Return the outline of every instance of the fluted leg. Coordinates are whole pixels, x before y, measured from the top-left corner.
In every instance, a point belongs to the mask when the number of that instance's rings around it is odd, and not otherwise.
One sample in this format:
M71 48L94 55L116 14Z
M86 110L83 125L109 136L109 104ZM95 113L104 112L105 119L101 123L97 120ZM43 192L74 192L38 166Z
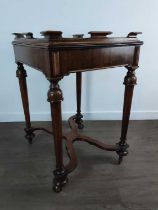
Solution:
M80 129L83 129L84 127L82 117L83 119L83 115L81 113L81 94L82 78L82 74L81 72L77 72L76 75L76 91L77 107L77 112L75 116L75 120L78 125L79 130Z
M62 140L62 126L61 107L61 102L63 99L62 92L58 84L58 80L53 80L53 82L51 82L50 88L48 92L48 100L50 103L52 119L52 126L54 134L55 156L56 154L56 169L54 172L54 176L55 176L53 184L53 189L55 192L59 192L62 190L62 186L67 183L67 173L64 167L63 162Z
M129 146L126 141L127 139L127 133L129 121L131 108L132 100L133 95L134 85L136 85L136 83L137 79L135 75L135 70L139 67L132 67L128 66L126 67L128 70L126 77L125 75L124 83L125 87L124 100L123 115L122 119L122 123L121 136L119 144L119 150L117 152L119 156L119 163L121 163L124 155L125 157L128 153L127 149Z
M27 138L30 144L32 143L32 139L33 139L35 135L32 130L31 125L30 119L29 104L28 96L27 87L26 79L27 75L22 63L17 63L17 69L16 74L19 80L19 83L21 95L23 107L25 117L26 127L25 129L24 129L26 133L25 138Z

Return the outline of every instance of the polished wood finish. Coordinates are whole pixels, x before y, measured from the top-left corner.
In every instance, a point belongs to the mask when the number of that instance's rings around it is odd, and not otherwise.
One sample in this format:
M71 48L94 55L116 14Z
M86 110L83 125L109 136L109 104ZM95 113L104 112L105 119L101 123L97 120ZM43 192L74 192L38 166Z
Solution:
M99 36L87 38L61 38L61 31L54 32L46 31L41 34L46 36L42 39L16 38L13 42L15 57L15 62L22 62L39 70L42 71L49 80L55 77L59 77L67 75L73 72L101 69L118 66L133 65L133 61L136 47L140 47L143 43L136 38L128 38L126 37L122 38L118 38Z
M60 31L42 31L40 34L46 38L49 39L55 39L62 38L62 32Z
M12 33L15 35L15 39L23 38L32 39L33 37L33 33L29 32L25 33Z
M89 32L90 36L89 38L83 38L83 34L74 34L72 38L62 38L62 31L45 31L40 33L45 38L33 38L33 33L15 33L15 39L13 42L15 57L15 61L18 66L18 74L23 104L26 121L26 127L32 134L37 130L42 130L54 135L54 139L56 160L56 168L54 172L54 181L53 188L55 192L61 192L63 185L67 183L67 175L75 169L77 165L77 157L72 143L77 140L81 141L85 141L102 149L110 151L116 151L119 156L119 163L121 163L123 156L127 155L127 150L128 146L127 141L127 133L129 121L134 86L136 83L135 71L138 67L140 48L143 42L138 40L137 36L141 32L132 32L127 35L127 37L119 38L107 37L112 34L112 32L106 31L93 31ZM128 70L124 80L125 88L121 135L120 142L115 145L109 145L102 143L95 139L79 134L77 128L83 128L81 109L81 96L82 76L82 72L116 67L123 66ZM48 100L50 103L52 119L52 131L42 128L32 128L30 122L29 108L26 81L26 73L22 64L28 65L40 71L42 71L50 83L50 88L48 92ZM69 123L71 130L69 133L63 134L62 131L61 103L63 99L62 92L58 83L63 77L73 72L76 73L76 84L77 106L77 114L73 116L69 119ZM66 147L70 161L66 166L63 162L62 139L65 139Z
M83 38L84 34L73 34L73 38Z
M96 31L91 31L87 33L90 34L92 38L105 37L112 34L112 32L110 31L98 31L100 32Z
M77 114L75 116L75 120L78 125L79 130L80 129L83 129L84 127L82 117L83 119L83 115L81 113L81 94L82 78L82 72L77 72L76 75L76 93L77 99L76 97L77 101Z
M71 129L72 130L68 133L63 135L63 137L66 141L66 147L68 155L70 159L70 161L65 167L66 171L69 173L73 171L77 166L77 157L75 151L73 147L73 142L78 141L83 141L95 146L101 149L109 151L119 151L120 147L118 144L114 145L109 145L99 141L93 138L83 135L79 134L77 129L77 125L75 121L75 117L77 116L71 116L68 121Z
M127 37L128 38L136 38L137 36L138 35L143 33L141 32L130 32Z
M62 125L61 106L61 102L63 99L62 92L58 84L58 80L59 82L58 78L57 80L53 80L50 85L50 89L48 92L48 101L50 102L52 121L52 128L54 136L55 151L56 159L56 169L54 172L55 177L54 182L54 190L57 191L61 191L61 188L63 184L65 184L67 176L66 171L63 164L63 160L62 141Z
M30 119L29 102L28 98L28 94L26 80L27 75L25 70L23 66L23 64L19 63L17 63L17 67L16 76L18 77L19 81L20 90L21 94L22 101L24 113L25 116L26 128L24 129L26 133L25 137L27 138L30 144L32 144L32 140L34 137L35 136L32 130Z
M139 66L132 67L128 66L126 67L128 70L126 77L125 75L124 83L125 87L124 100L123 114L122 121L121 136L119 144L120 145L120 149L117 151L119 155L119 162L120 164L124 155L125 157L128 153L127 149L129 146L126 142L127 137L127 133L129 121L130 113L131 108L132 100L134 85L136 85L136 83L137 79L135 75L135 71L138 67Z

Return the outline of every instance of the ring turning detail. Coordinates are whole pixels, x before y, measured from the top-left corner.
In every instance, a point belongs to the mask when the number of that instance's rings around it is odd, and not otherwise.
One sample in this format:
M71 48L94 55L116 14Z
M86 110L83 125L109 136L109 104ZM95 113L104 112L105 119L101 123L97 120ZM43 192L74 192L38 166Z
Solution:
M22 33L14 33L15 37L14 41L12 42L17 66L16 76L18 77L21 96L25 119L25 136L29 143L32 144L35 137L35 132L39 130L45 131L53 136L55 159L56 160L55 165L53 184L53 190L56 192L61 192L62 188L68 181L68 174L72 172L77 166L77 155L73 146L74 141L86 142L103 150L116 152L119 156L118 161L119 165L122 161L124 156L128 154L127 134L131 110L134 87L137 82L136 74L135 74L138 67L140 50L142 44L144 43L137 38L140 32L131 32L124 37L112 37L112 31L89 31L89 37L87 37L83 34L74 34L72 37L68 38L63 37L62 31L41 31L42 38L34 38L33 33L32 32ZM95 139L84 135L78 129L84 129L83 116L81 109L82 81L83 72L89 71L104 70L108 68L112 69L115 67L125 67L127 71L123 84L125 85L123 108L121 132L120 140L114 145L106 144ZM31 123L28 93L26 80L27 74L24 68L24 64L29 66L43 73L50 84L47 95L47 99L50 104L51 116L51 130L47 130L46 128L34 128ZM62 128L62 108L63 94L61 89L59 83L63 78L74 72L76 76L76 101L77 107L75 115L69 118L68 122L71 129L68 133L63 133ZM63 157L63 142L64 140L69 160L68 164L64 164ZM103 97L103 90L98 89L98 93ZM95 88L98 84L91 83Z

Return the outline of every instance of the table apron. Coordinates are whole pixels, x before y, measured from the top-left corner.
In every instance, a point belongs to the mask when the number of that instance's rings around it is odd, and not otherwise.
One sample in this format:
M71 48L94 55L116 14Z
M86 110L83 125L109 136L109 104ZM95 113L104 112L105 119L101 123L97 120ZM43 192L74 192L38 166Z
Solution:
M14 45L15 59L16 62L20 62L24 64L28 65L43 72L47 78L49 78L66 75L72 72L84 71L91 70L121 66L130 65L134 65L136 59L138 59L139 55L137 52L140 46L123 46L103 48L81 49L65 49L54 51L47 49L38 48L34 48L30 46L26 46Z

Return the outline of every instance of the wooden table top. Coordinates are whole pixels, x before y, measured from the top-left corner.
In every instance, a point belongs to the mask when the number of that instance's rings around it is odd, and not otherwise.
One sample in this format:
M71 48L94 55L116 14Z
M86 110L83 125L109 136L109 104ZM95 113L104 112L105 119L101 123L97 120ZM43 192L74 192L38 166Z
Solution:
M86 37L82 34L75 34L68 38L64 38L61 31L42 31L41 34L44 37L40 38L34 38L32 32L22 33L14 33L15 39L12 43L14 47L15 59L16 63L20 62L30 66L43 72L48 79L59 76L64 76L70 73L80 71L94 70L98 69L105 68L130 65L131 66L135 65L136 66L138 62L140 46L144 43L137 38L137 35L142 33L140 32L132 32L127 35L127 37L111 37L112 32L108 31L91 31L88 33L88 37Z
M14 33L14 35L16 35L14 42L13 40L13 45L29 45L38 47L47 48L48 47L52 49L55 48L70 48L75 47L80 48L93 47L104 46L102 47L129 45L142 45L143 43L144 42L138 40L137 35L142 33L140 32L133 32L129 33L127 37L109 37L107 36L112 34L112 32L96 32L92 31L88 33L90 37L85 37L85 39L83 34L74 34L73 37L67 38L62 37L62 32L60 31L44 31L40 34L45 37L43 38L34 38L32 33L31 32L25 33Z

